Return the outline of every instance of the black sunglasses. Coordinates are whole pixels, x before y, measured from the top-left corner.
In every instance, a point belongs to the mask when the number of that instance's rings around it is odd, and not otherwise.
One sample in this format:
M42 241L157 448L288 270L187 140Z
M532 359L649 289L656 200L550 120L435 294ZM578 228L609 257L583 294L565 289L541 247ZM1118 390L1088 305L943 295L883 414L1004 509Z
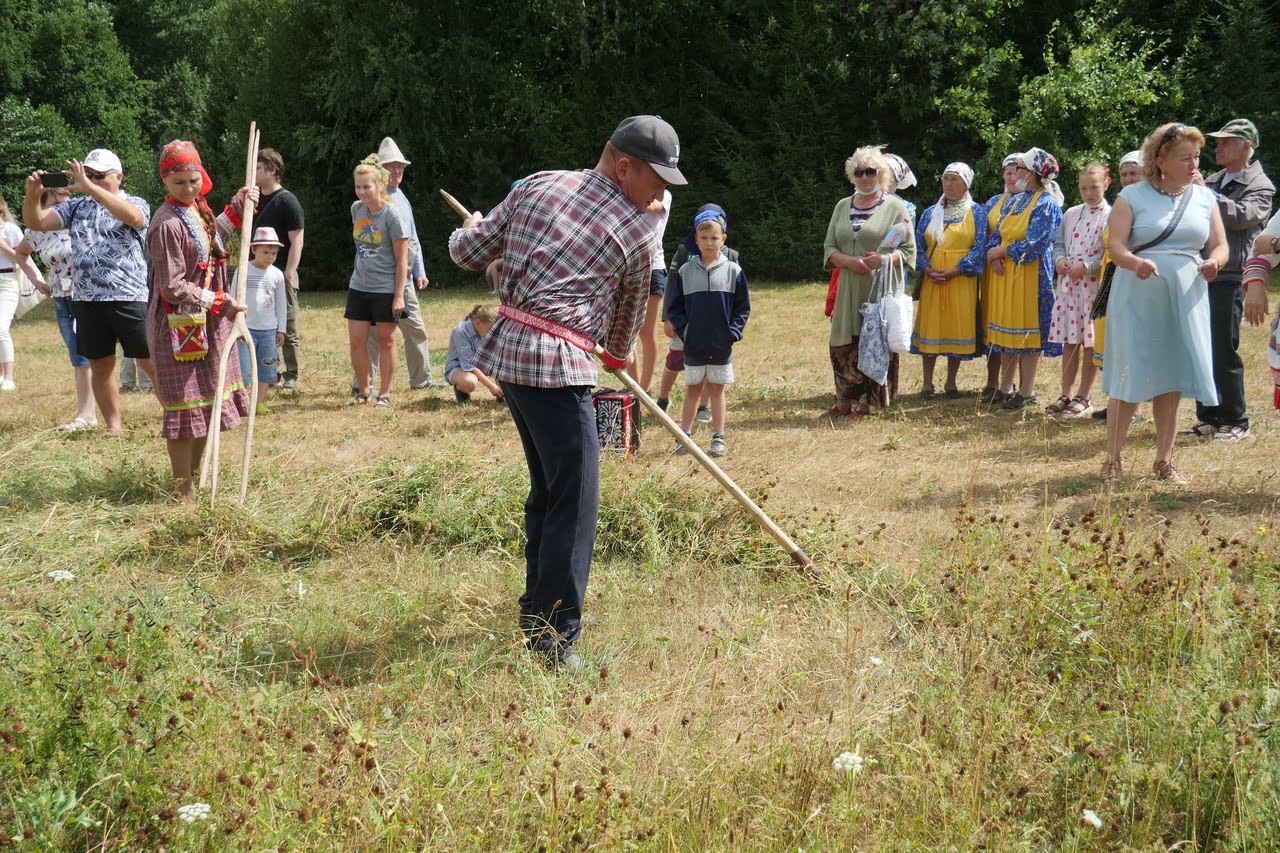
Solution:
M100 173L87 170L86 169L85 176L91 180L103 180L111 173Z
M872 177L878 175L880 169L872 168L858 168L853 171L854 177L861 178Z
M1154 153L1158 156L1162 149L1171 141L1178 136L1188 126L1184 124L1175 124L1170 127L1163 135L1161 140Z

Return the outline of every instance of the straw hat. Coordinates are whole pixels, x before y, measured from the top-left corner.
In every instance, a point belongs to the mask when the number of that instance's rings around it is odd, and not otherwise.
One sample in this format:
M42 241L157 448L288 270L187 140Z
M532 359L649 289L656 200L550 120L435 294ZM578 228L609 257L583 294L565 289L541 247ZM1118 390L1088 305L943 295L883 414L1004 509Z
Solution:
M256 228L251 242L251 246L271 245L279 247L283 247L283 243L279 241L276 230L272 227L265 226Z

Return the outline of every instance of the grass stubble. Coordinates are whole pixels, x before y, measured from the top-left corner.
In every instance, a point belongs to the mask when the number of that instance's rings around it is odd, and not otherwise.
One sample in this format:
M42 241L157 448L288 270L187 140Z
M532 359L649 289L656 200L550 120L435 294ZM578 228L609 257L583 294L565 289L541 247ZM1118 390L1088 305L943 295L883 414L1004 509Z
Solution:
M917 361L905 360L903 397L887 414L859 423L819 418L830 397L819 284L755 287L753 321L735 356L741 380L730 392L728 470L819 563L801 575L691 461L668 458L672 442L653 426L637 459L605 459L600 533L582 646L591 666L577 678L548 674L520 648L513 623L522 565L523 459L506 411L487 402L459 409L441 392L408 392L398 376L392 413L346 406L346 347L337 295L306 295L303 391L260 419L247 506L172 503L154 401L125 397L126 438L53 432L70 412L70 373L47 310L16 324L19 391L0 404L0 844L24 849L549 849L917 850L1274 849L1280 846L1280 688L1271 658L1280 647L1276 568L1274 442L1261 330L1243 331L1255 438L1235 446L1179 445L1178 464L1194 481L1179 491L1148 480L1151 425L1134 427L1128 487L1107 494L1096 486L1102 428L986 411L973 401L919 401ZM424 300L437 344L482 293L455 289ZM1041 396L1056 397L1057 363L1044 364ZM227 472L237 470L240 432L223 442ZM980 386L979 366L965 366L961 386Z

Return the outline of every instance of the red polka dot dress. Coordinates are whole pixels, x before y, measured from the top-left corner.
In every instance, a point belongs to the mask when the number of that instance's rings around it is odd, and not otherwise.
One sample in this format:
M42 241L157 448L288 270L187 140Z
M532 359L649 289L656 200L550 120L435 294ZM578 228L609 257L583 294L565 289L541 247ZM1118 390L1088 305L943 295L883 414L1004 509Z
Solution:
M1094 325L1090 317L1090 312L1101 275L1101 261L1105 248L1103 239L1111 208L1105 200L1099 207L1089 207L1083 204L1071 208L1064 215L1060 233L1055 246L1055 263L1062 258L1071 265L1082 264L1085 268L1084 276L1059 275L1055 292L1055 301L1050 321L1049 340L1056 343L1080 344L1093 349L1095 340Z

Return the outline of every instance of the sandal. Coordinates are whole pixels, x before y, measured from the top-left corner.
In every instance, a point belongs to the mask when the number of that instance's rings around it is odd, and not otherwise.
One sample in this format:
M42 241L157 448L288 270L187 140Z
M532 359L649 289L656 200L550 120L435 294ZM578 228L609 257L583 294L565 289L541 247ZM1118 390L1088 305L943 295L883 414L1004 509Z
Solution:
M1176 434L1181 437L1211 437L1216 433L1217 429L1215 425L1204 422L1198 422L1193 426L1185 430L1180 431ZM1135 413L1135 423L1137 418Z
M1092 413L1093 408L1089 399L1081 396L1075 396L1064 409L1063 414L1074 417L1084 417Z
M1072 401L1070 397L1066 395L1062 395L1045 408L1045 413L1051 415L1056 415L1064 413Z
M837 402L828 409L825 414L828 417L843 417L849 415L850 411L850 405L841 402Z
M950 389L945 389L944 394L947 399L958 399L962 397L962 392L956 388L948 388Z
M922 399L931 399L935 397L936 393L932 387L927 389L923 389L918 396Z
M376 398L376 407L391 409L391 401L389 395L381 395Z
M988 386L983 389L979 398L982 403L990 404L994 403L1001 402L1005 399L1003 394L997 387Z
M1176 485L1187 485L1190 481L1177 471L1169 460L1158 461L1153 464L1153 471L1158 479Z
M1119 484L1123 482L1123 465L1122 461L1105 460L1102 464L1101 471L1101 479L1104 485L1108 485Z
M358 392L353 395L353 404L359 405L363 405L368 402L370 395L367 393L362 393Z

